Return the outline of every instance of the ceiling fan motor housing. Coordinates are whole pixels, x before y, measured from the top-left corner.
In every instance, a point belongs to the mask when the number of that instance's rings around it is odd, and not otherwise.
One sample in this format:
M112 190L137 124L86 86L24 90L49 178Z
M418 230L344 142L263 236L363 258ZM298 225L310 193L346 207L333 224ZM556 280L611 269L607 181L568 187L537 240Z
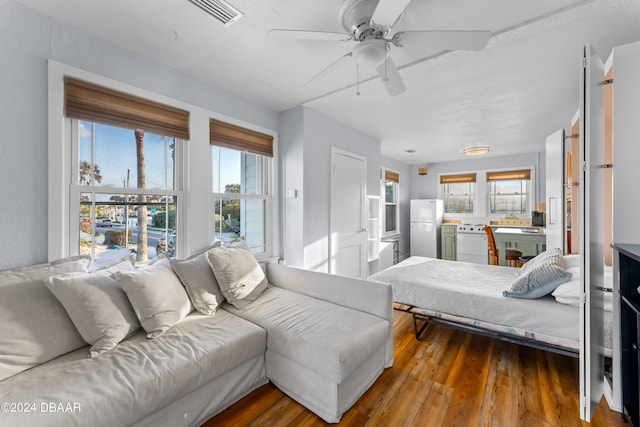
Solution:
M367 38L375 35L378 30L374 29L370 24L371 18L378 4L379 0L344 0L339 9L338 18L344 30L356 40L361 41Z

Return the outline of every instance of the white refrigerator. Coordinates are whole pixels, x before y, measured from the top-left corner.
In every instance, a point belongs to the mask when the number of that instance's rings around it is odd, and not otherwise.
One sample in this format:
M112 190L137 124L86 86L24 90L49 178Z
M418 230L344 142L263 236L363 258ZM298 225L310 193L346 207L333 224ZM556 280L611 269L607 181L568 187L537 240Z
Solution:
M421 256L435 258L440 258L440 232L443 214L443 201L436 199L415 199L410 201L410 252L411 256Z

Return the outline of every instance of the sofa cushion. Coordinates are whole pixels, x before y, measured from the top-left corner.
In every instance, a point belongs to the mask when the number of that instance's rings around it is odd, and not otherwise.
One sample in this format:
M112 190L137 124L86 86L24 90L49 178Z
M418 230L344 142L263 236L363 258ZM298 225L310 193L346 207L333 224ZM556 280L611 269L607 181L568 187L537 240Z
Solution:
M146 267L132 272L124 271L115 272L112 276L120 285L125 292L142 326L147 333L148 338L155 338L166 331L192 311L191 303L180 281L174 272L167 258L162 257L155 263Z
M66 355L5 380L0 388L0 402L28 402L36 405L36 413L1 414L8 426L122 426L134 424L148 415L168 406L174 402L250 360L263 357L266 346L266 332L258 326L222 311L213 317L194 312L156 339L146 339L143 331L126 339L113 349L96 358L87 358L85 348ZM77 404L80 410L52 413L40 412L41 405L50 403ZM262 380L246 378L229 380L255 383L263 382L264 374L262 370Z
M51 277L46 280L46 285L62 304L85 341L92 345L90 352L91 357L95 357L113 348L127 336L140 328L140 324L132 307L126 295L117 282L110 275L109 269L116 267L112 266L107 269L91 273L71 273L64 275Z
M80 256L53 262L0 272L0 380L4 379L54 358L87 345L76 329L64 308L50 291L45 287L45 278L69 272L86 272L91 262L90 257Z
M217 281L207 260L206 251L220 246L220 242L216 242L215 244L203 251L183 260L171 259L171 265L184 286L196 310L203 314L210 315L215 314L217 307L223 303L225 299L221 292Z
M375 350L384 346L388 334L389 326L388 321L373 315L341 306L277 287L269 287L255 302L242 311L227 305L223 308L262 327L267 330L267 348L280 354L314 371L338 385L364 362Z
M223 294L228 302L238 308L243 309L256 299L267 287L268 283L264 271L244 241L238 241L223 247L215 248L206 252L207 259Z

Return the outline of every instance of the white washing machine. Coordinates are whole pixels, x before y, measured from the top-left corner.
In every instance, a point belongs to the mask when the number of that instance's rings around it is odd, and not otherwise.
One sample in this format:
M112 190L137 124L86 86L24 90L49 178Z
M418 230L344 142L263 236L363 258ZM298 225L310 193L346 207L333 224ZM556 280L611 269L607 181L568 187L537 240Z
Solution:
M484 264L488 264L488 245L486 233L484 230L484 224L457 224L456 247L457 248L456 257L457 261Z

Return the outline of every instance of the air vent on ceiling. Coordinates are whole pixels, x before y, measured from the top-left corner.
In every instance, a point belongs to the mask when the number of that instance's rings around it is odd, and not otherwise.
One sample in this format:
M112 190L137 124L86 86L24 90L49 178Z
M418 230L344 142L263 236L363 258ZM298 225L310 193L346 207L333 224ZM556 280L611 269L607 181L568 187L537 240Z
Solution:
M230 26L241 18L243 14L228 3L221 0L188 0L192 3L198 6L212 16L226 27Z

